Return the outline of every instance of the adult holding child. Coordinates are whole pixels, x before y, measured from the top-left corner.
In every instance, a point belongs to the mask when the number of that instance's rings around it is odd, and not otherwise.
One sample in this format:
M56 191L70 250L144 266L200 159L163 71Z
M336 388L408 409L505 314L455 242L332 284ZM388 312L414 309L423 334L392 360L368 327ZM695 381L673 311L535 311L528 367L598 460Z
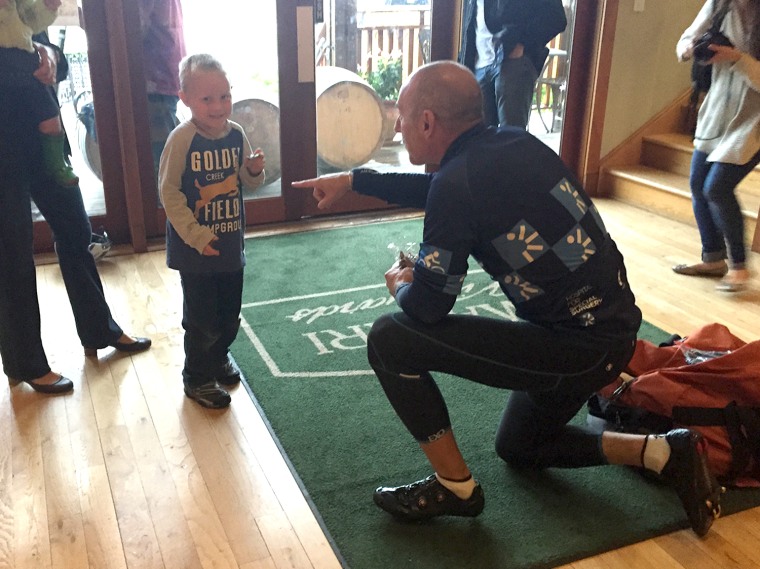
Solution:
M691 166L690 181L693 208L702 244L701 263L673 266L675 273L692 276L722 277L716 289L727 292L738 292L745 289L750 279L750 272L747 263L743 216L735 188L760 161L760 21L760 0L707 0L693 22L678 41L676 51L678 59L683 62L696 56L704 65L713 65L711 86L698 113ZM711 29L714 33L703 42L703 35Z
M519 468L580 467L614 464L642 467L662 475L678 493L694 531L704 536L719 512L720 489L706 462L704 439L698 433L682 428L657 437L603 432L568 425L593 392L615 380L633 354L641 315L627 281L623 260L591 200L556 154L530 134L516 127L487 127L483 122L481 90L473 73L457 63L441 61L418 68L401 90L396 131L401 133L412 164L440 165L435 174L383 174L364 169L292 183L297 188L311 188L321 210L351 191L426 211L419 259L412 267L400 260L385 275L387 287L402 311L379 317L368 334L368 359L396 413L419 444L434 472L426 478L403 486L378 488L373 495L378 507L401 519L420 520L445 515L477 517L485 505L483 492L457 446L445 401L431 372L446 373L497 388L511 389L496 437L496 453L509 464ZM519 320L513 321L450 313L465 279L470 255L476 259L514 305Z
M4 372L12 385L24 382L40 393L61 393L73 390L73 381L50 369L41 338L41 327L34 258L31 204L32 199L53 231L61 272L73 313L78 334L87 355L95 355L98 349L110 346L122 352L132 353L149 349L150 339L129 337L114 320L108 306L94 260L88 249L92 232L78 184L70 185L63 183L41 166L44 162L43 136L33 113L20 112L28 102L22 90L0 90L0 227L0 352ZM67 76L67 63L61 51L49 44L36 42L35 47L39 56L39 66L33 75L52 92L52 86Z

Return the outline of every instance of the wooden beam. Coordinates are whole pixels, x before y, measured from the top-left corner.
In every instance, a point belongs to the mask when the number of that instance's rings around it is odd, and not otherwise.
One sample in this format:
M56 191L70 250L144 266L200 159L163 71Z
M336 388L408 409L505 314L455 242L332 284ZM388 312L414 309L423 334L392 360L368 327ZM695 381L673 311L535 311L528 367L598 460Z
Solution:
M121 156L129 231L135 252L147 252L146 228L142 197L141 172L141 162L138 156L138 138L136 117L141 113L135 113L135 109L141 106L144 110L143 117L147 115L147 105L144 85L140 86L136 85L133 70L135 54L134 47L130 47L130 35L135 39L133 34L128 34L127 30L140 29L136 3L124 3L120 0L105 0L107 30L111 41L111 65L113 73L114 95L116 106L116 115L121 143Z

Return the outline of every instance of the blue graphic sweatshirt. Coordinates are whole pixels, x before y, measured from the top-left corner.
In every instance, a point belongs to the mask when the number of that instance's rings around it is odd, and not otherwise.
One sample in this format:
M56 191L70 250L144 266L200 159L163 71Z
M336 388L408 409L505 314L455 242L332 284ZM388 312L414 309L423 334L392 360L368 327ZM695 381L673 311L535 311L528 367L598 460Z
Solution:
M245 218L240 180L248 187L255 188L264 181L264 172L253 178L242 165L245 157L251 154L250 145L241 127L229 120L229 128L220 138L212 139L200 133L192 121L182 123L170 134L161 157L159 172L160 195L167 217L167 265L172 269L195 273L237 271L245 265L244 245ZM220 252L220 256L203 256L202 252L209 243Z

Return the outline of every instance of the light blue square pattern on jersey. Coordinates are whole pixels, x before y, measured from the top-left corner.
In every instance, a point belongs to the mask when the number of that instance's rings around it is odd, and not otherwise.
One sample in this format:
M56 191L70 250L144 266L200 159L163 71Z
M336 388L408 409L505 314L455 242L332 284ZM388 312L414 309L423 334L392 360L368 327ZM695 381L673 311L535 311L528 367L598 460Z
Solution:
M544 291L539 287L525 280L518 274L518 273L514 272L505 276L501 280L510 299L515 303L521 303L532 299L544 294Z
M580 225L576 225L573 229L554 245L553 251L568 268L570 271L574 271L589 259L595 253L597 249L596 245Z
M607 233L606 228L599 212L595 205L592 204L590 208L591 215L598 226L601 230L604 235L608 234Z
M572 215L577 222L586 214L588 207L576 190L567 179L563 178L551 191L551 195L561 203L568 211Z
M502 258L515 270L519 269L537 260L549 250L549 245L530 224L523 220L515 225L508 233L500 235L492 241L494 247Z

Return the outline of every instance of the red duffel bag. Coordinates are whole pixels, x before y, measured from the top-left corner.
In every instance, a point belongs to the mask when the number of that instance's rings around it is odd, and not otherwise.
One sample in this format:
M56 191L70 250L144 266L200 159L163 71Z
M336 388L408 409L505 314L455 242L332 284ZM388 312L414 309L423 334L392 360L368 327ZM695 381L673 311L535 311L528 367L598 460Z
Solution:
M723 485L760 487L760 341L745 342L731 334L725 326L715 323L700 328L684 338L675 337L670 345L657 345L645 340L638 340L635 352L626 373L589 399L589 413L608 422L608 427L625 432L651 433L664 432L675 427L687 427L699 431L709 443L708 458L717 477Z

